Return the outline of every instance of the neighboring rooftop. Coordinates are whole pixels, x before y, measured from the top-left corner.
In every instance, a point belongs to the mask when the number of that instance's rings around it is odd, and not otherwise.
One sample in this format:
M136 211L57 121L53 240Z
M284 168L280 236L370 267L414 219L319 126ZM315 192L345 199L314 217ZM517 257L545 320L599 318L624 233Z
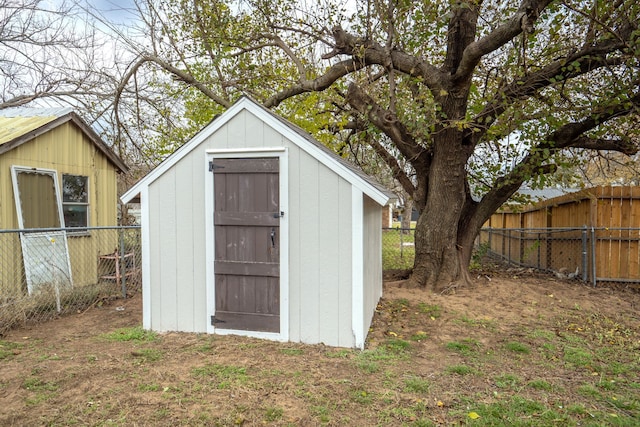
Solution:
M72 112L72 108L34 108L17 107L0 110L0 145L13 140L16 138L41 127L56 119Z
M554 188L533 189L529 188L522 188L517 192L523 195L531 197L532 201L535 202L546 200L580 191L580 189Z
M96 132L69 107L51 108L38 108L17 107L0 110L0 155L25 143L66 122L71 121L83 131L100 151L109 158L114 165L124 173L129 169L124 163L105 143Z

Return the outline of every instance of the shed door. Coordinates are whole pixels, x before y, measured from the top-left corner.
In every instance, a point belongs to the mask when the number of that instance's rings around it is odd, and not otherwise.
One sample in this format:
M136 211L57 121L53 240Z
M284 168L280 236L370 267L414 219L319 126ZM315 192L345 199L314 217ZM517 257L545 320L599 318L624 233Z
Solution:
M214 159L212 166L214 174L215 292L215 314L212 320L214 327L222 329L273 332L279 332L280 327L279 234L279 158L246 158L242 159Z

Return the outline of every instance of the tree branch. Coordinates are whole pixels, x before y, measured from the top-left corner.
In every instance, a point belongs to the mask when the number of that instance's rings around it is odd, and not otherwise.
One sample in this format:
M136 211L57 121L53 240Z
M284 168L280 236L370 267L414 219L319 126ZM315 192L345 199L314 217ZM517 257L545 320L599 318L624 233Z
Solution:
M464 51L462 58L453 77L453 83L467 80L483 56L496 50L503 46L524 31L533 32L533 25L537 20L540 14L553 0L523 0L517 12L506 22L482 38L468 45Z
M570 147L594 150L616 151L628 155L632 155L638 152L638 146L629 140L623 139L615 139L593 138L582 136L575 139L570 145Z
M328 88L340 78L365 67L363 63L349 59L335 64L327 70L324 74L313 80L302 80L297 84L275 94L266 100L264 104L267 108L271 108L277 106L283 101L293 96L312 91L322 91Z
M394 69L411 76L421 78L426 86L432 91L439 92L443 87L443 83L446 78L445 74L436 67L422 59L408 54L396 48L388 50L383 46L373 41L354 36L348 33L341 27L338 26L333 28L333 36L336 43L333 52L325 56L326 58L339 55L348 55L359 61L362 61L366 65L379 65L385 67L389 66L389 60Z
M374 138L369 138L368 143L373 148L376 153L387 165L390 168L393 178L397 180L401 185L405 192L412 196L414 195L416 189L413 183L409 177L401 167L396 158L390 153Z
M423 157L425 155L426 149L420 146L402 123L397 118L395 115L379 106L371 97L366 94L355 84L351 83L348 88L346 99L350 106L361 114L367 117L368 120L387 135L396 146L402 155L411 163L415 165L425 163Z
M553 84L587 74L601 68L618 64L623 60L619 58L609 58L608 54L624 47L624 43L617 40L604 40L594 46L588 47L580 51L554 61L536 72L515 80L511 83L497 92L493 98L477 116L472 121L470 128L464 137L470 137L474 146L483 138L489 128L502 113L516 100L528 98L540 90Z

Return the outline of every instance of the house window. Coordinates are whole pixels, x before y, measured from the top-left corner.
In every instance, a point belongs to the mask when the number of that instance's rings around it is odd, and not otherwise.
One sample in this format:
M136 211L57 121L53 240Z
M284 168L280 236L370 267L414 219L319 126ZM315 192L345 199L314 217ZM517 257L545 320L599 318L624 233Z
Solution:
M88 176L68 175L64 174L62 181L62 209L66 228L83 228L89 226L89 219Z

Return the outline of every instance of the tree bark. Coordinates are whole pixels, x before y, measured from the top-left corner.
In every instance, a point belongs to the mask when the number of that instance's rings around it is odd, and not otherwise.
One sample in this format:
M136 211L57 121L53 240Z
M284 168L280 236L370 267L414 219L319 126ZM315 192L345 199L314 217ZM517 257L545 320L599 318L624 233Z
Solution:
M413 201L409 196L405 200L404 206L401 214L402 216L401 226L402 232L406 234L410 233L409 229L411 228L411 220L413 208Z
M429 184L425 206L420 215L416 225L415 237L416 253L413 272L408 285L424 287L436 291L441 291L451 286L469 281L466 272L467 265L462 262L464 258L458 243L459 225L466 199L465 179L466 173L465 167L469 154L460 143L459 130L449 127L441 129L439 138L435 141L431 166L429 172Z

